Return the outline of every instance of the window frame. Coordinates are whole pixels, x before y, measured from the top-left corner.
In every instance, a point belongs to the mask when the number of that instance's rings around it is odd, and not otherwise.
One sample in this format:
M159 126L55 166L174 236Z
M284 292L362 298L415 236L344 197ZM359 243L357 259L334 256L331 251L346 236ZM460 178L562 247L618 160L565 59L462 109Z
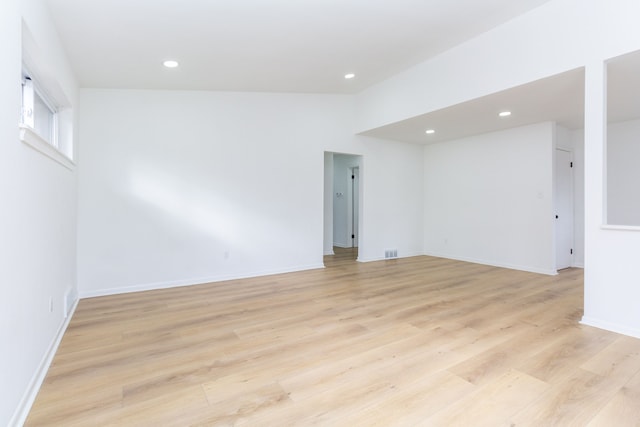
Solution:
M59 113L61 109L45 91L41 89L37 79L27 68L23 66L21 85L21 97L22 105L19 128L20 140L31 147L61 164L72 171L75 167L75 162L59 149ZM46 109L46 114L48 114L48 124L46 127L46 135L43 134L42 129L38 129L38 117L41 116L36 114L36 99L38 99Z
M40 88L27 71L23 72L22 87L22 124L28 126L32 129L41 137L58 149L58 109L48 96ZM41 114L36 114L37 110L36 105L38 99L46 109L49 116L47 130L46 134L38 130L38 121Z

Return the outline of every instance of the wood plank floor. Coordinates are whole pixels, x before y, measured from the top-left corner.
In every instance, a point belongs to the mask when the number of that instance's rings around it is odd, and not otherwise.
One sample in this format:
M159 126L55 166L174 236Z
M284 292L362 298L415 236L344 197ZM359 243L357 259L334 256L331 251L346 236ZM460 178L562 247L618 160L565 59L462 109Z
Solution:
M242 280L81 300L26 423L31 426L90 426L101 425L162 426L315 426L640 426L640 340L581 325L583 283L582 270L569 269L554 277L430 257L418 257L369 263L353 263L354 250L337 250L336 255L326 259L326 269Z

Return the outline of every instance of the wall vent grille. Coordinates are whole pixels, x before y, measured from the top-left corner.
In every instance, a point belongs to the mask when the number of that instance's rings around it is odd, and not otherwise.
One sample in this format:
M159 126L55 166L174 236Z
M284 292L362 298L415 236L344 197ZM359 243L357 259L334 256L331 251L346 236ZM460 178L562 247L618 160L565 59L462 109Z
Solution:
M385 252L385 259L391 259L398 258L398 253L397 249L386 249Z

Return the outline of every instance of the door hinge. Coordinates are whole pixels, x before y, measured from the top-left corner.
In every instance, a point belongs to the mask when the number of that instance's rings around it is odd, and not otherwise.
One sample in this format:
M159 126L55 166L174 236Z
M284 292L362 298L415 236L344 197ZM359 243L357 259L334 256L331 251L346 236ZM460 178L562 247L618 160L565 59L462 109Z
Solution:
M570 249L570 254L573 254L573 249Z
M570 166L572 169L573 165L573 162L570 162Z
M353 235L352 233L351 238L354 239L355 237L354 233Z
M355 177L355 175L352 175L351 177L352 181Z

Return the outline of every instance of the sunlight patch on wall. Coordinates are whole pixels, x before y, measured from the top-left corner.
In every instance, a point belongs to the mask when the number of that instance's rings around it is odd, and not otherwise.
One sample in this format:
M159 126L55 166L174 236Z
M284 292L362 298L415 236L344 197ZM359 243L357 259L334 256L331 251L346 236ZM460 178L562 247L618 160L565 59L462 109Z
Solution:
M130 183L131 193L138 199L150 204L175 218L176 220L212 237L226 241L231 241L237 234L240 225L238 221L237 208L233 207L226 201L219 198L214 198L211 193L204 193L193 189L187 182L178 180L174 177L153 173L138 171L131 174Z

